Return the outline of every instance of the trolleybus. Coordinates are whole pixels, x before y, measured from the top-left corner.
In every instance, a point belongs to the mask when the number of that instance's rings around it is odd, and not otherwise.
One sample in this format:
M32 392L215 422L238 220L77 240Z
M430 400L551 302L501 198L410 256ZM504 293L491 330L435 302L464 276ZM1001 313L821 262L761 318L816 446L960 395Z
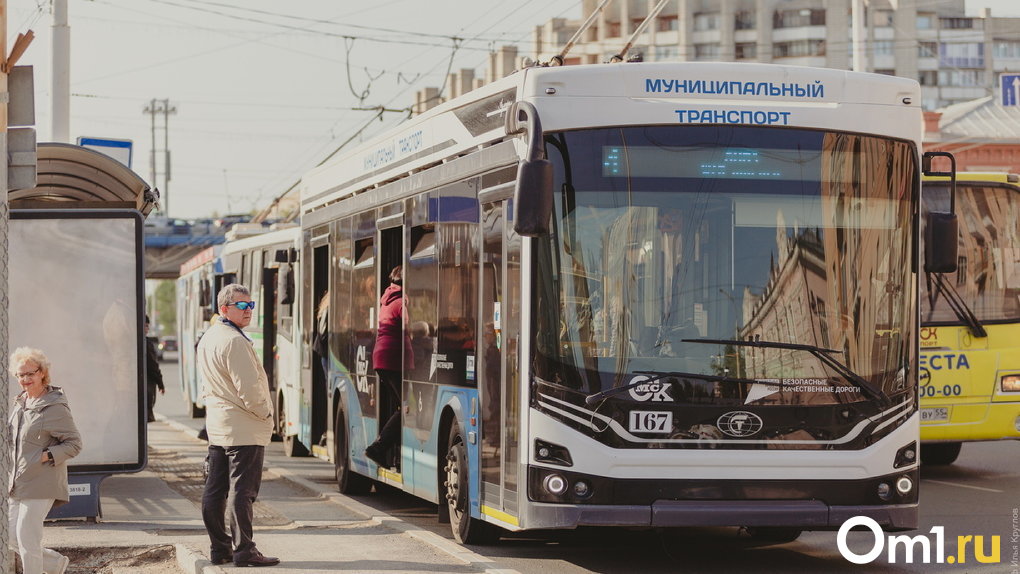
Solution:
M917 525L918 439L917 383L921 109L916 81L827 69L759 64L627 63L526 68L429 111L319 166L301 180L303 300L329 295L327 407L304 415L313 422L296 437L334 461L340 491L364 492L375 479L434 502L460 542L478 542L506 530L610 526L665 527L696 525L737 526L775 540L793 539L803 530L836 529L850 516L869 516L890 531ZM405 353L398 397L381 388L372 363L381 294L394 267L403 267ZM363 455L392 407L401 413L400 443L383 469ZM924 264L950 270L957 257L935 248ZM952 216L934 213L928 230L944 230ZM316 363L310 344L300 350L306 370ZM312 325L312 305L300 309L302 325Z
M211 245L183 263L176 283L177 305L177 330L179 345L179 374L182 396L188 407L190 416L197 417L204 416L204 404L196 360L197 342L208 327L215 312L216 285L215 277L222 272L219 257L222 245Z
M955 461L965 441L1012 439L1020 438L1020 178L1016 174L994 173L960 173L958 177L956 207L959 220L959 267L953 274L924 274L921 283L920 373L922 462L926 464L950 464ZM949 209L949 182L944 178L925 178L922 210Z
M289 419L280 408L285 404L282 395L289 392L300 396L300 374L297 347L300 342L300 324L295 322L294 310L298 304L297 273L297 257L301 231L295 224L277 224L271 229L258 224L241 223L234 225L226 235L224 244L210 247L183 264L177 286L182 389L193 416L204 416L202 385L195 362L195 353L198 341L218 312L216 301L219 290L227 284L238 282L248 286L258 304L252 321L246 330L266 370L277 407L277 434L284 439L286 450L291 453L296 444L286 438L294 436L300 399L286 402L292 408Z

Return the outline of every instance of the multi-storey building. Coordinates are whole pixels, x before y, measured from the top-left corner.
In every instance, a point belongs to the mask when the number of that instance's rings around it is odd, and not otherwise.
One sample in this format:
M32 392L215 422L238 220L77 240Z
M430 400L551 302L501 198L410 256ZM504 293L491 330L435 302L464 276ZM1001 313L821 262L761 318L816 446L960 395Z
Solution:
M751 61L850 69L853 63L851 0L670 0L635 39L629 55L640 53L644 61ZM916 78L921 83L925 109L934 109L995 94L999 73L1020 70L1020 18L994 18L987 9L981 17L966 17L965 0L869 0L863 20L866 47L865 66L866 71ZM654 0L617 0L610 2L565 58L565 63L601 63L618 54L658 2ZM594 13L602 0L585 0L581 20L554 19L536 28L534 39L541 61L556 54L590 14Z

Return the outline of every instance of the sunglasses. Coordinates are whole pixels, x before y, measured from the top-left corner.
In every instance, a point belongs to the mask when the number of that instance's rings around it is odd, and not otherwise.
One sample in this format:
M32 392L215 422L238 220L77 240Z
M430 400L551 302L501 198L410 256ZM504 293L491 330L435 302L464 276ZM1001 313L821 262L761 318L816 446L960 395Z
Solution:
M242 311L249 310L254 310L256 305L255 301L240 301L228 304L228 306L234 306L238 309Z

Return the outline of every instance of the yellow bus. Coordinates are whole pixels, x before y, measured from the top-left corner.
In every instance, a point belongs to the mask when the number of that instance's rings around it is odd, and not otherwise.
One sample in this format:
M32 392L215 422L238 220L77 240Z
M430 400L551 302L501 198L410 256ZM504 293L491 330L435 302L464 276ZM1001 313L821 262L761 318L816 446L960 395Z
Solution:
M920 279L920 375L922 463L944 465L955 462L965 441L1020 439L1020 175L1000 173L958 173L956 207L959 224L959 265L956 274L923 273ZM925 178L922 211L950 211L949 178Z

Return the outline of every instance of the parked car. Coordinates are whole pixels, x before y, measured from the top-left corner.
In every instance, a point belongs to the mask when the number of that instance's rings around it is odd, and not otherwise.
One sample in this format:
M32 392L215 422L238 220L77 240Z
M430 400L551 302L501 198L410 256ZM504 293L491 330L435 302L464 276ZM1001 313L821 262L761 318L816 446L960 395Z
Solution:
M190 234L190 223L183 219L168 218L164 216L150 216L145 220L144 227L146 235L186 235Z
M178 352L178 342L176 337L172 336L165 336L160 341L158 347L158 354L161 361L166 353L174 353Z
M251 215L245 214L235 214L231 215L225 215L215 220L214 224L224 232L237 223L245 223L251 221Z
M189 220L191 235L204 235L219 234L223 232L223 229L217 227L214 220L209 218Z

